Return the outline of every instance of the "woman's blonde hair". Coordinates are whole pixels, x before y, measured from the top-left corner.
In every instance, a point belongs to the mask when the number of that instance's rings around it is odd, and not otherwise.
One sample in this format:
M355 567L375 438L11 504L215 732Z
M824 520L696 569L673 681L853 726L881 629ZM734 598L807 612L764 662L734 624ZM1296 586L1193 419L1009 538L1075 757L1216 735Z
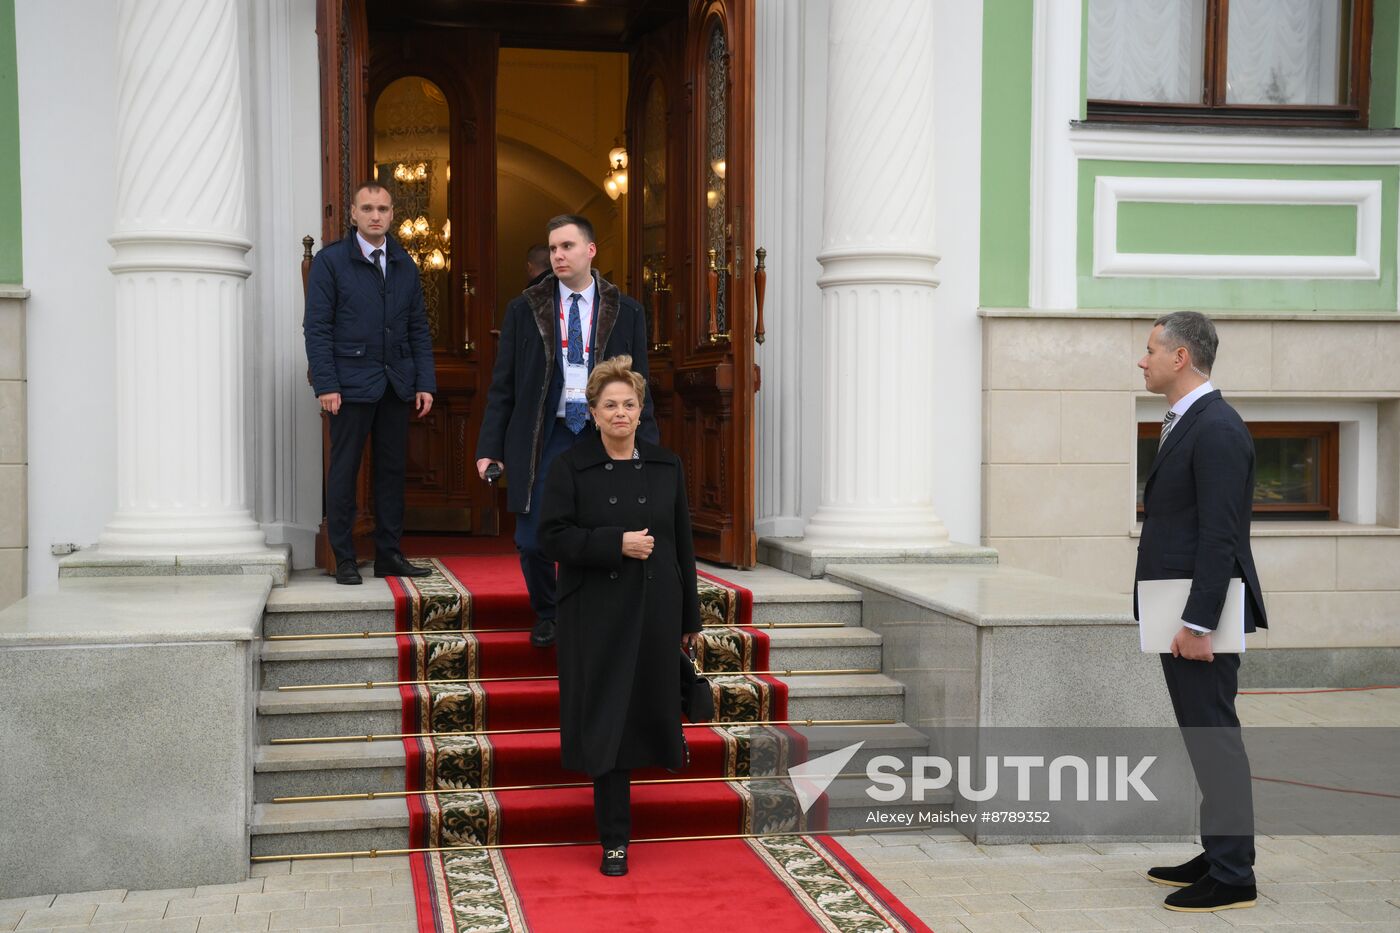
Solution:
M636 394L639 404L645 404L646 379L631 368L632 356L623 354L609 359L596 365L589 378L586 389L586 400L590 408L595 406L604 388L615 382L621 382L629 384Z

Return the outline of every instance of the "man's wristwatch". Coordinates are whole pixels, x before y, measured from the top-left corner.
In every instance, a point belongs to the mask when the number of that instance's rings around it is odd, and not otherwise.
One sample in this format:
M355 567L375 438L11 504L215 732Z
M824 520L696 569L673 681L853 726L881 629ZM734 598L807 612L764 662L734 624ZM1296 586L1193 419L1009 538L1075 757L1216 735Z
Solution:
M1204 638L1209 636L1212 633L1208 631L1200 631L1194 628L1187 626L1185 626L1192 636L1199 638Z

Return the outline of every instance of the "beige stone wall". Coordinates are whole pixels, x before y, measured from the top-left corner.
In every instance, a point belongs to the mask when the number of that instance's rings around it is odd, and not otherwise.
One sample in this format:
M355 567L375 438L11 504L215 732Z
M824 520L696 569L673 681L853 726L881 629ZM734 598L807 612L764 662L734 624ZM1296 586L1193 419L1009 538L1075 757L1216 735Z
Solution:
M24 323L24 302L27 292L12 286L0 286L0 609L16 601L25 594L26 539L27 535L25 348Z
M1136 552L1134 455L1138 398L1148 398L1136 367L1156 313L1118 312L1041 313L984 311L983 542L998 549L1002 562L1118 592L1130 592ZM1270 632L1260 634L1255 647L1400 646L1400 320L1361 317L1249 316L1235 314L1216 317L1222 346L1212 379L1230 398L1284 402L1323 401L1374 402L1377 407L1377 525L1360 526L1341 523L1256 523L1252 539L1271 618Z

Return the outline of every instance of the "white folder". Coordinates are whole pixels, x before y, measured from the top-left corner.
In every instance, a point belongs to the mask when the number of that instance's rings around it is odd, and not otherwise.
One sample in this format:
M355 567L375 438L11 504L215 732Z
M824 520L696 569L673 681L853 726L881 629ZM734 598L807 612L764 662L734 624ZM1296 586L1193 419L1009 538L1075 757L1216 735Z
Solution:
M1137 592L1141 650L1146 653L1170 653L1172 640L1183 626L1182 615L1191 590L1192 579L1145 580L1138 583ZM1244 624L1244 584L1242 578L1232 578L1229 583L1225 602L1215 630L1210 636L1213 653L1241 653L1245 651Z

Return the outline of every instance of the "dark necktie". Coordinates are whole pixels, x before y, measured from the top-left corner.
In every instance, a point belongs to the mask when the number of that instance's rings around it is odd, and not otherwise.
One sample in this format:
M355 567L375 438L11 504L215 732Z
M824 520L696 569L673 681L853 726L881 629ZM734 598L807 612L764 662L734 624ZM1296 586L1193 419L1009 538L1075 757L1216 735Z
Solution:
M383 255L383 249L377 248L371 251L370 258L372 263L376 271L383 280L385 271L381 265L380 260Z
M1176 411L1168 410L1164 417L1159 440L1159 445L1166 437L1170 431L1177 416Z
M584 364L584 353L579 302L582 296L573 292L570 297L570 309L568 318L567 349L567 360L569 364L580 365ZM584 400L567 400L565 408L565 417L566 425L573 434L580 434L587 422L587 406Z

